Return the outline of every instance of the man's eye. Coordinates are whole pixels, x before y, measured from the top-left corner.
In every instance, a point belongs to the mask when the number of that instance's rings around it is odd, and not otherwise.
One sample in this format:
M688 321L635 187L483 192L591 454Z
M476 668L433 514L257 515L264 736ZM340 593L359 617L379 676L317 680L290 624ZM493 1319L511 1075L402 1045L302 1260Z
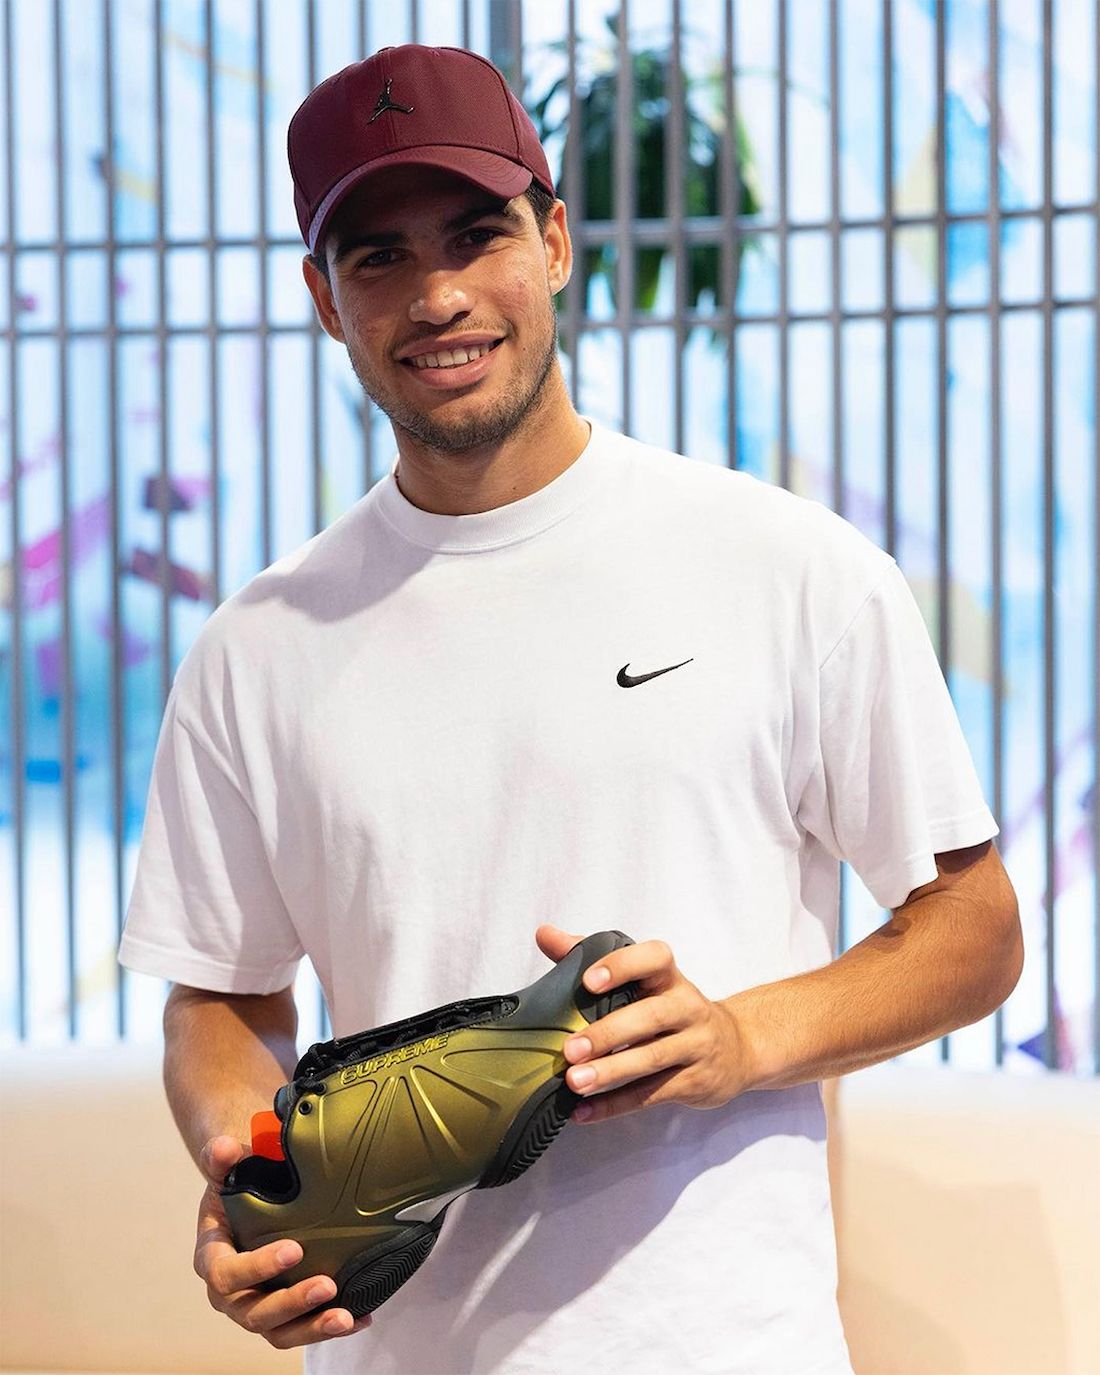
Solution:
M381 249L371 252L360 259L357 265L361 267L383 267L389 265L393 260L393 249Z
M475 227L466 231L464 238L471 246L483 246L499 235L499 231L490 227Z

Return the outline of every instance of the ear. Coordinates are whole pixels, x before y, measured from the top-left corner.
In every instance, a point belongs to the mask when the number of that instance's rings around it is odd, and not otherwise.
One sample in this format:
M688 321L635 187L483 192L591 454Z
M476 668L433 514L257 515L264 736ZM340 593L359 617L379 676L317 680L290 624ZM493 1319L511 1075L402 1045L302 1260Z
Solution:
M330 282L318 268L310 255L306 255L302 262L303 277L313 299L320 324L331 337L339 342L346 342L339 315L335 303Z
M570 279L572 264L572 246L568 227L566 207L562 200L555 200L546 229L544 239L549 283L552 296L561 291Z

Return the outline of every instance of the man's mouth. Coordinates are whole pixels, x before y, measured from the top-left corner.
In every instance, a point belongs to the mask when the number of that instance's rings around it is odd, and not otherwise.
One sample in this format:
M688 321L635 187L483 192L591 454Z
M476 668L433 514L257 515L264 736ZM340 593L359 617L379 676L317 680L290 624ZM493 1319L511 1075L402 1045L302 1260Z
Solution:
M402 361L418 370L437 369L446 369L463 366L488 354L503 341L499 339L488 343L441 350L436 353L423 353Z

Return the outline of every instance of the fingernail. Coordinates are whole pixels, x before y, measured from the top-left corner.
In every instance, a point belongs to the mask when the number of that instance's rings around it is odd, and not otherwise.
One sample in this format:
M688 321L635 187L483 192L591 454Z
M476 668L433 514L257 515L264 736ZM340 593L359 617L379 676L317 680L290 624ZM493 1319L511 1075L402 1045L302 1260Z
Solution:
M572 1116L574 1121L583 1122L591 1118L595 1110L595 1106L590 1103L582 1103L574 1109Z
M327 1317L322 1324L322 1330L329 1335L334 1335L349 1330L351 1325L348 1321L348 1314L335 1313Z
M321 1283L315 1286L308 1292L307 1297L308 1302L315 1305L322 1303L332 1297L335 1291L333 1286Z
M605 967L601 966L589 972L585 977L585 982L591 991L597 991L608 983L611 977L609 970Z
M286 1266L290 1266L297 1263L301 1258L303 1254L299 1245L289 1243L279 1248L276 1254L276 1258L279 1264Z
M563 1048L566 1057L573 1061L588 1057L592 1052L592 1044L586 1037L574 1037L567 1041Z
M596 1074L595 1070L589 1067L584 1067L571 1072L569 1077L570 1085L575 1089L584 1088L593 1082L596 1078Z

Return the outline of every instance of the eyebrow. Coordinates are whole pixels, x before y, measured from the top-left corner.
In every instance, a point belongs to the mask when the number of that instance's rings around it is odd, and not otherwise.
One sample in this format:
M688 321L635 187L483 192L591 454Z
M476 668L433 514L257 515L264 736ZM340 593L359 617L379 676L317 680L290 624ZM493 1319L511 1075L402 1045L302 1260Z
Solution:
M522 226L523 218L508 202L494 200L476 205L445 222L441 227L444 233L459 232L488 217L500 218L517 227ZM384 248L397 246L406 242L408 236L398 230L372 229L338 241L332 260L336 263L354 250L364 247Z

